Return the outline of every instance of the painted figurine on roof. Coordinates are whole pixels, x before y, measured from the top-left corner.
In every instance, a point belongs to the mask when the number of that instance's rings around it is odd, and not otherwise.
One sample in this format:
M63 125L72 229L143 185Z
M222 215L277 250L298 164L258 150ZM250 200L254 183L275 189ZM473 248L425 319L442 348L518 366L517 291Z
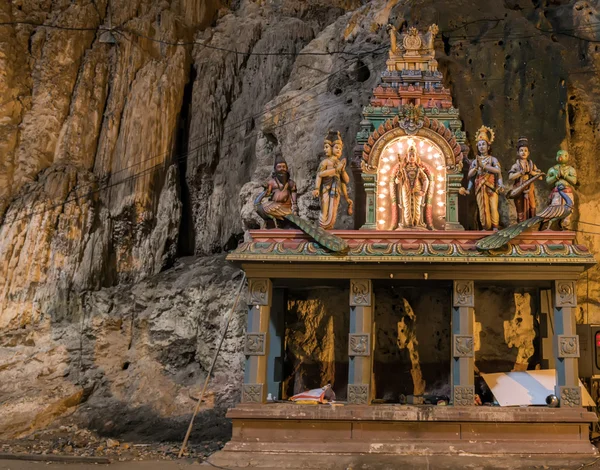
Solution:
M286 216L291 214L298 215L297 196L297 192L296 183L290 178L287 163L283 157L279 155L275 159L274 166L274 170L271 176L264 186L264 190L259 194L254 203L256 211L266 222L268 227L273 226L278 227L288 225L284 222L277 221L284 221Z
M521 222L536 215L536 195L534 181L541 179L543 174L529 157L530 154L528 141L526 137L519 137L517 145L517 152L518 158L509 171L509 181L513 182L513 187L507 194L507 198L514 201L517 213L517 222Z
M461 188L459 194L468 195L474 188L476 197L480 225L483 230L498 230L499 226L499 213L498 208L499 198L499 194L503 193L504 189L500 164L497 159L490 154L492 141L494 141L495 135L492 129L483 125L476 133L477 150L478 154L471 164L467 177L469 181L467 189Z
M333 229L336 221L341 196L343 196L348 205L347 214L352 216L353 210L353 202L348 195L348 190L349 176L346 170L347 159L341 159L343 151L343 142L340 133L329 131L324 142L324 151L325 157L321 162L318 168L313 196L319 198L320 204L320 211L319 224L322 229Z
M557 222L558 227L563 230L568 228L571 216L574 210L574 201L573 188L577 183L577 177L575 168L568 164L569 156L567 151L559 150L556 157L558 164L549 169L546 178L547 183L553 185L553 189L550 195L550 204L544 210L530 218L504 229L493 235L483 238L476 243L476 247L481 250L489 250L501 248L524 231L539 224L541 230L547 224L546 229L550 231Z
M390 182L390 191L392 203L392 227L399 229L433 229L433 219L432 204L434 185L434 176L430 167L421 161L418 155L416 146L412 144L408 148L406 157L402 158L399 154L400 161L393 167Z
M549 169L546 178L546 182L553 186L550 196L550 205L570 206L570 213L558 221L559 228L563 230L569 228L572 213L574 209L574 200L573 189L577 184L577 174L575 168L568 164L569 160L569 155L567 151L563 150L558 150L556 158L557 164ZM551 229L552 222L548 228Z
M271 176L263 186L263 190L254 201L254 206L257 213L265 220L267 228L298 228L307 234L318 244L334 252L345 251L349 247L344 240L313 225L308 221L299 217L298 212L296 183L291 179L287 164L284 158L278 155L274 163L274 170Z

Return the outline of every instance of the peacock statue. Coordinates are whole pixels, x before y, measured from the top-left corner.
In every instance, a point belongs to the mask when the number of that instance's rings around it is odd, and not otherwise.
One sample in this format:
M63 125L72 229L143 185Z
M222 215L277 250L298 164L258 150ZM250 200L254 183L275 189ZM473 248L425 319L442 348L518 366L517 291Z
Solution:
M540 224L540 229L547 222L549 228L556 222L562 221L570 216L573 211L573 200L568 196L565 185L558 185L555 189L560 198L553 198L551 204L533 217L499 231L478 241L475 246L480 250L486 251L501 248L526 230Z
M348 248L347 242L341 238L325 230L294 214L289 214L284 217L313 239L318 244L334 252L342 252L347 250Z

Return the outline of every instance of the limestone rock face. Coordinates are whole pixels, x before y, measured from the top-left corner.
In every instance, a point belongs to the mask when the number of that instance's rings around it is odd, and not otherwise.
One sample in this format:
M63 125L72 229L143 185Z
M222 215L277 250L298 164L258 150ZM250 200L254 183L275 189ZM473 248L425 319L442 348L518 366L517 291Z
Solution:
M599 252L598 174L600 91L597 44L599 13L594 2L486 2L459 0L430 4L400 0L350 1L147 1L105 1L12 0L0 2L0 23L0 43L0 395L0 427L6 436L22 435L67 415L109 433L134 432L151 435L151 423L176 434L192 408L198 385L209 364L225 313L232 303L237 274L215 253L234 247L246 229L260 226L252 205L278 154L286 158L298 187L300 215L316 220L318 203L310 194L327 129L340 130L345 143L345 157L351 159L362 111L385 63L389 38L384 25L404 21L422 27L439 20L437 57L470 138L483 123L497 130L492 150L506 171L515 158L517 137L528 136L535 164L546 171L559 148L568 149L579 172L578 213L574 220L579 240ZM528 293L486 293L490 306L500 299L511 309L478 319L478 365L504 360L503 368L522 368L533 363ZM383 338L382 362L408 358L410 379L436 389L434 374L425 367L446 353L448 331L438 318L432 325L445 347L429 348L424 302L406 295L386 299L397 307L388 322L398 338ZM295 341L298 362L307 363L328 359L320 378L340 381L343 340L333 342L346 326L331 323L322 304L316 326ZM237 316L206 406L222 407L235 401L243 366L240 345L243 326ZM594 269L579 283L580 321L599 322L600 271ZM312 358L308 350L318 331L328 338ZM100 40L110 16L116 45ZM306 315L311 297L296 299L297 316ZM337 227L354 227L342 203ZM473 217L474 200L461 199L467 222ZM511 204L502 202L503 224L515 216ZM548 188L538 185L538 207L544 206ZM220 424L219 412L206 412L206 423ZM197 255L198 259L181 261L183 255ZM351 189L359 183L351 174ZM492 352L504 350L503 360Z
M178 440L185 431L189 414L194 407L221 335L221 312L230 311L241 277L239 271L223 265L223 256L181 260L169 272L137 284L132 288L108 288L66 300L49 315L36 322L31 321L20 329L4 330L0 340L0 393L3 399L0 415L0 438L22 436L48 425L62 417L107 434ZM228 429L220 412L214 409L216 403L231 403L238 399L244 357L236 353L241 350L245 306L243 300L233 315L224 347L199 416L199 427L194 431L197 438L226 434Z
M181 210L178 169L170 164L170 153L174 144L185 84L189 76L190 47L170 46L149 40L143 44L131 31L146 35L155 30L158 40L173 42L187 37L187 29L179 26L183 5L144 5L136 16L123 5L112 6L112 21L123 25L118 46L100 42L96 28L105 23L107 11L106 2L50 6L4 2L0 13L6 21L25 21L78 28L74 30L38 27L28 25L2 26L0 37L3 104L0 121L6 132L0 133L0 216L4 217L0 230L0 255L4 261L0 270L2 286L0 326L22 325L39 320L46 310L54 308L57 297L154 274L172 262L176 251Z

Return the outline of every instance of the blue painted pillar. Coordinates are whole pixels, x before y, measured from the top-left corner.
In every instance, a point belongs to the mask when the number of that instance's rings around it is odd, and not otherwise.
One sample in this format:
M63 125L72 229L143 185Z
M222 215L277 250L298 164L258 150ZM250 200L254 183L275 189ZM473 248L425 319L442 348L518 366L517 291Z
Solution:
M576 323L575 314L577 307L576 284L574 280L556 280L553 287L554 299L554 323L555 327L554 342L556 381L555 394L559 399L560 407L582 407L582 402L581 390L579 384L578 369L579 347L579 338L576 332Z
M474 329L474 281L456 280L453 284L453 305L451 322L452 326L452 402L454 406L474 406L474 339L473 335Z
M373 317L374 299L371 279L350 279L350 328L348 345L349 363L348 396L347 401L351 404L369 404L372 399L374 390L372 385L373 365Z
M271 279L266 278L250 278L248 282L248 307L247 330L245 337L244 351L246 356L245 373L242 391L242 402L251 403L264 403L267 397L268 389L268 379L267 381L269 346L270 314L273 294Z

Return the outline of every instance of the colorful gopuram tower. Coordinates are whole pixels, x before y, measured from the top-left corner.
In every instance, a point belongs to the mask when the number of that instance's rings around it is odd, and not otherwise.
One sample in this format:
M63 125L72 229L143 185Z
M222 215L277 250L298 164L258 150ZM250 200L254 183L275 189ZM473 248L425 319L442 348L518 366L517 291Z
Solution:
M358 226L364 229L387 230L402 228L402 210L402 203L408 205L410 201L402 201L402 188L398 188L398 169L394 174L394 168L403 165L409 147L415 147L421 167L428 173L432 184L427 206L433 229L442 230L463 230L458 220L458 190L461 184L463 160L468 151L458 109L453 106L450 90L443 86L443 77L435 57L434 40L439 28L433 24L424 35L413 27L400 34L393 26L389 26L391 41L387 69L381 73L380 81L374 90L368 106L364 107L360 130L357 134L357 145L354 151L354 164L357 186L362 178L364 193L358 187L358 199L365 204L364 221L358 221Z

